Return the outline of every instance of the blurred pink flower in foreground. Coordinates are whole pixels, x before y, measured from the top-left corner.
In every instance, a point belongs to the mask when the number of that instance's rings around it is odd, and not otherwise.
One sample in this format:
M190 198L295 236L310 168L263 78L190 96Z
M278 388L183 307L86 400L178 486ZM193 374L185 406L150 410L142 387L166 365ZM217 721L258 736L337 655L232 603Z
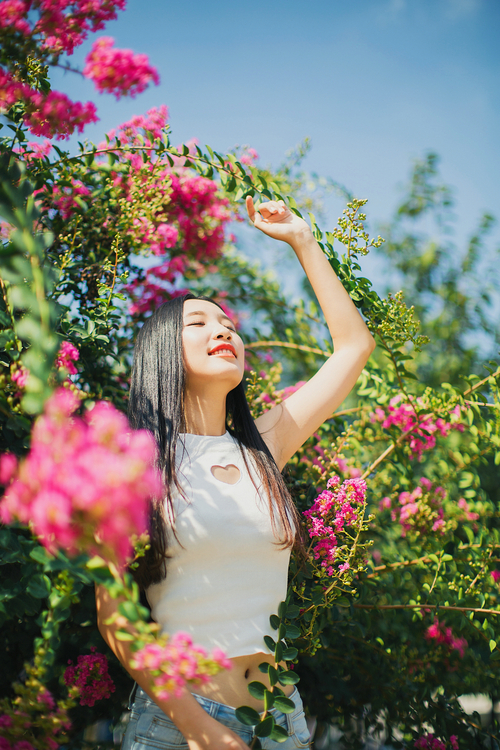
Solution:
M134 54L132 50L113 48L114 38L105 36L97 39L92 46L91 52L86 56L86 64L83 72L84 76L94 81L97 89L101 92L113 93L117 99L125 95L133 96L144 91L151 80L159 85L159 76L157 70L149 64L148 57L144 54Z
M221 669L228 669L232 668L232 663L219 648L214 648L209 656L203 647L194 645L190 635L182 632L177 632L165 643L157 642L148 644L134 654L134 669L147 669L152 673L156 689L156 694L159 699L165 699L172 695L179 695L187 681L196 683L209 682L211 676Z
M63 341L59 350L59 352L55 362L55 367L59 369L63 368L70 374L77 374L78 370L73 363L79 359L79 351L70 341Z
M147 530L147 509L149 497L160 495L162 486L159 474L153 467L156 455L156 447L152 437L145 431L130 431L126 417L108 403L100 402L82 417L73 416L80 400L70 391L61 387L46 403L44 414L37 419L33 428L30 454L20 462L15 476L0 504L0 518L5 524L17 520L30 526L45 547L53 553L60 547L73 555L83 551L101 556L123 567L131 550L130 536L139 535ZM12 457L8 453L0 462L0 474L12 473Z

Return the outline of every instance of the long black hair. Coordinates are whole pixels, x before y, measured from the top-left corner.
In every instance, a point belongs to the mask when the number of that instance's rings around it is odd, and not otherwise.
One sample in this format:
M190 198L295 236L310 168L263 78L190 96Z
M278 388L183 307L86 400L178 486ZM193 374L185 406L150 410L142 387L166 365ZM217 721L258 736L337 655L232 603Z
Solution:
M185 430L184 416L185 374L182 338L184 301L188 299L201 299L217 304L210 298L189 293L163 303L141 328L136 341L129 402L129 421L132 428L148 430L155 438L158 448L158 465L163 477L166 497L152 499L150 506L150 546L144 557L140 558L134 575L140 586L144 588L165 578L168 542L168 527L174 519L172 495L175 490L182 494L176 471L176 448L179 435ZM226 399L226 428L237 441L248 469L245 449L253 460L268 498L273 529L276 533L276 515L280 524L280 544L286 548L300 541L300 524L297 511L280 472L267 446L256 427L246 399L244 387L242 383L229 392Z

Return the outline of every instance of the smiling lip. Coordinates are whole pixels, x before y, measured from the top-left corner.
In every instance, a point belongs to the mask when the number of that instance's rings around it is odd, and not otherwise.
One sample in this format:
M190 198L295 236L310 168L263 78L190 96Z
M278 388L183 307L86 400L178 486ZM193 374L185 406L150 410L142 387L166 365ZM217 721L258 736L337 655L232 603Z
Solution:
M232 356L236 358L236 353L235 349L232 344L225 343L217 346L208 352L209 355L212 355L218 352L225 350L226 352L225 356ZM226 353L230 352L231 354Z

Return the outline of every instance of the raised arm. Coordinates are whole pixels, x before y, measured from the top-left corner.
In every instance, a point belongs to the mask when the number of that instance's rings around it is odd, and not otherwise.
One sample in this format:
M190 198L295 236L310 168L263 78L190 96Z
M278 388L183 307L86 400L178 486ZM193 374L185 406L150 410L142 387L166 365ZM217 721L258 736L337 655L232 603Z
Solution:
M296 451L339 406L352 389L375 346L375 342L355 306L333 270L305 221L287 209L282 202L271 201L260 205L256 211L252 198L247 197L247 209L250 219L256 227L272 238L287 242L295 252L312 286L324 315L332 339L334 352L322 367L308 382L281 404L264 413L255 422L281 470Z

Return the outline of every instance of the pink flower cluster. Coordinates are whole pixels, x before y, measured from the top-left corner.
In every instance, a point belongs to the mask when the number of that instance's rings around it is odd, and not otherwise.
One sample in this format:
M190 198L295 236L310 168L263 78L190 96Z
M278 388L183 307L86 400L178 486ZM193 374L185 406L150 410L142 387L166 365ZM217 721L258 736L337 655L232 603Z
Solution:
M500 582L500 570L494 570L490 572L494 582L496 583Z
M0 110L8 110L15 102L22 101L26 108L24 122L32 134L41 137L67 139L77 129L80 133L88 123L97 122L96 109L95 105L90 102L83 104L79 102L72 102L65 94L55 91L43 93L32 88L18 81L9 73L0 69Z
M393 520L401 524L403 537L410 532L418 534L428 534L434 532L444 534L446 530L446 525L442 503L446 496L446 492L443 487L433 485L431 481L422 476L419 485L411 492L405 491L399 494L399 506L392 509L391 514ZM379 510L390 509L392 504L390 497L384 497L379 504Z
M33 142L28 142L24 143L20 146L13 149L14 153L18 153L22 156L23 160L28 163L48 157L53 147L51 142L47 139L43 143Z
M52 192L48 194L48 200L45 201L50 207L58 210L63 219L68 219L75 209L79 205L76 199L78 197L82 199L88 199L91 193L89 189L80 180L73 180L70 187L54 185Z
M433 734L425 734L418 738L413 746L417 750L447 750L448 746L447 744L439 739ZM453 750L459 750L458 738L455 734L450 737L450 743L449 747Z
M450 653L454 650L458 652L460 658L463 658L465 653L465 649L468 645L466 638L458 638L454 636L451 628L447 627L436 618L435 617L434 623L427 628L425 636L426 640L434 640L438 644L444 645Z
M27 36L39 37L43 49L50 50L51 54L60 55L63 51L71 55L75 48L83 43L90 31L101 30L106 22L117 17L117 9L123 10L127 0L2 0L0 7L0 28L18 32ZM39 15L38 19L33 15L36 10Z
M84 76L94 81L97 89L101 92L113 93L117 99L125 95L133 96L144 91L150 81L154 81L158 86L159 78L157 70L149 64L146 54L134 54L132 50L126 49L113 49L114 39L110 37L101 37L95 41L90 52L86 58L86 64L83 72Z
M31 2L23 0L4 0L0 5L0 29L10 29L25 35L31 34L32 28L26 19Z
M146 431L131 431L126 418L109 403L100 402L83 417L73 416L80 400L68 389L60 388L46 403L44 414L37 419L33 427L30 454L19 463L16 474L0 503L0 518L5 524L17 520L30 526L49 551L54 552L60 547L73 554L83 551L100 556L124 566L131 551L130 536L147 531L147 505L150 497L161 493L161 480L153 465L157 454L153 439ZM6 454L0 462L0 476L8 480L13 468L13 455Z
M244 147L244 152L240 155L239 160L241 164L249 166L253 166L257 160L258 160L259 156L257 152L254 148L250 147Z
M343 481L337 476L332 476L327 483L327 489L320 493L311 508L302 514L308 519L308 531L310 538L316 540L313 547L314 559L320 561L320 566L330 577L336 572L332 564L336 561L338 544L337 536L347 527L351 526L357 521L362 519L361 509L365 501L366 493L366 483L360 479L348 479ZM349 563L345 562L339 566L338 571L344 574L349 568Z
M17 385L19 389L23 389L25 386L28 378L29 372L27 368L22 365L18 365L14 372L11 375L11 381Z
M16 744L12 744L5 738L0 736L0 750L35 750L34 746L30 742L26 740L21 740L15 743ZM59 746L57 742L52 747L56 748Z
M63 53L72 54L75 48L83 43L89 32L102 29L107 21L116 18L117 9L124 9L126 0L3 0L0 4L0 36L24 36L23 45L28 38L35 58L52 63L57 62ZM35 136L63 139L68 138L77 128L80 133L88 123L97 122L96 109L93 103L72 102L65 94L57 91L41 92L19 81L6 69L0 67L0 109L9 109L15 102L22 102L26 108L24 122ZM98 90L114 93L117 98L123 95L134 95L143 91L151 80L159 84L158 72L149 63L146 55L136 54L129 50L113 49L113 39L103 36L95 42L86 60L84 75L94 81Z
M79 351L70 341L63 341L59 350L59 352L55 362L55 367L59 369L63 368L71 375L77 374L78 370L73 363L79 359Z
M474 521L479 519L480 515L476 512L469 510L469 505L465 498L460 498L457 503L457 505L464 513L464 520Z
M99 144L98 150L113 150L113 141L118 139L122 145L138 145L139 141L137 137L148 132L152 134L153 140L160 138L163 130L166 126L168 121L168 109L165 104L159 107L155 107L149 110L146 115L136 115L130 120L120 125L117 129L113 129L107 133L107 137L110 143L106 141ZM152 145L150 140L146 138L146 145Z
M4 713L0 713L0 750L35 750L34 745L26 737L33 739L37 748L42 747L47 750L55 750L68 741L65 732L71 728L66 709L56 705L54 698L50 692L40 684L36 687L32 686L29 692L29 698L25 697L22 704L4 699L0 701Z
M91 647L91 655L79 655L76 666L69 661L70 666L64 671L64 682L71 690L79 696L80 705L86 705L92 707L96 701L108 698L115 690L115 686L108 672L108 663L105 655L97 652L96 647Z
M210 681L210 677L221 669L229 669L233 666L231 662L220 649L214 648L209 656L203 647L194 645L191 637L188 633L178 632L169 638L166 644L158 642L148 644L134 654L134 665L136 669L146 669L151 670L159 699L165 699L173 695L179 695L187 682L201 683Z
M461 412L458 404L450 413L450 422L440 418L435 418L433 414L422 414L417 411L422 405L422 399L416 399L415 403L409 402L402 402L402 395L400 394L391 399L387 411L378 406L371 415L371 422L381 422L383 429L389 429L396 426L403 432L408 432L408 443L412 456L420 460L424 451L432 449L436 446L436 438L438 434L444 436L448 435L451 429L457 429L462 432L465 426L459 422Z

